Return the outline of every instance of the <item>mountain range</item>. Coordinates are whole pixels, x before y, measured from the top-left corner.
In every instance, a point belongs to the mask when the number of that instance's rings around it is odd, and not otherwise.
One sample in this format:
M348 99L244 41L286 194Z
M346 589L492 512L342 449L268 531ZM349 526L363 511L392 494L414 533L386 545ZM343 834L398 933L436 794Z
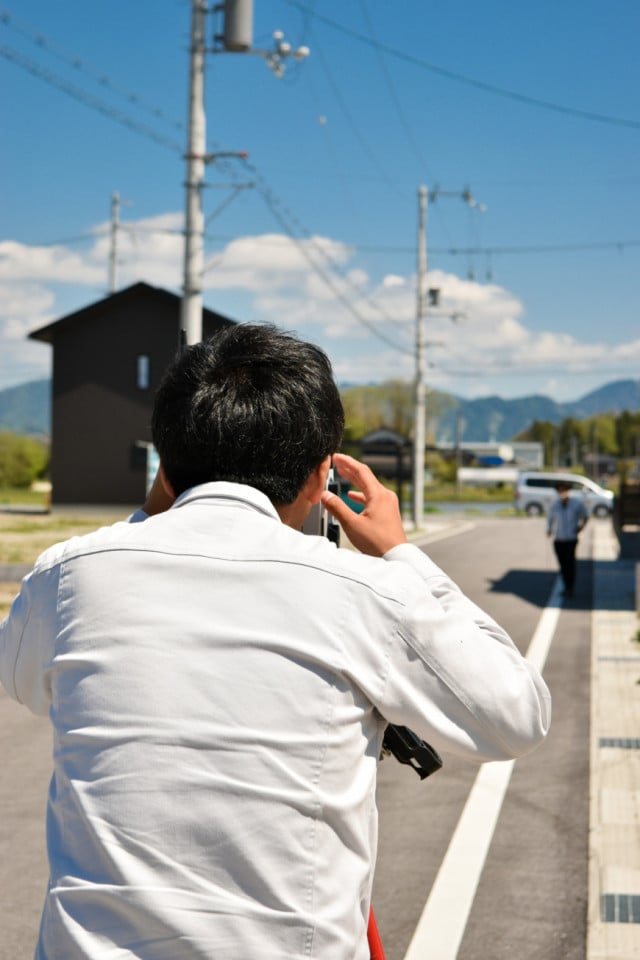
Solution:
M456 422L458 410L462 418L462 439L473 441L508 441L526 429L535 421L544 421L556 424L570 417L579 420L599 414L619 414L626 410L632 412L640 410L640 380L626 379L611 382L585 395L576 401L560 403L543 395L532 395L507 400L498 396L489 396L471 400L463 398L453 397L454 404L439 419L436 438L441 442L454 441L456 434Z
M636 411L640 409L640 380L625 379L611 382L572 402L559 403L543 395L533 395L511 399L494 396L471 399L446 394L444 406L448 407L437 422L437 440L441 442L454 442L458 412L462 421L462 439L473 441L489 441L506 442L530 426L535 420L559 423L570 416L578 420L602 413L620 414L623 410ZM51 381L46 379L26 383L0 391L0 431L47 437L50 433L51 405Z

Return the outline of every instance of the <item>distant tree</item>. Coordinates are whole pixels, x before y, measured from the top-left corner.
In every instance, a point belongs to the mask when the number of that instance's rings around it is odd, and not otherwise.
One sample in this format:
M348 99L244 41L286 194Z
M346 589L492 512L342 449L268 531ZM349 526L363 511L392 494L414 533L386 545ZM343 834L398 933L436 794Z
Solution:
M584 421L584 428L586 432L585 439L586 444L591 448L592 452L596 450L600 455L617 455L619 451L616 433L616 417L612 414L599 414Z
M516 441L529 442L537 442L543 444L545 464L549 465L554 462L557 448L556 444L557 428L553 423L546 421L539 421L535 420L527 430L523 431L514 438Z
M616 418L615 425L615 429L619 455L624 458L636 458L640 456L640 412L633 413L625 410Z
M415 406L414 385L406 381L398 380L389 380L377 385L352 387L345 389L342 393L342 399L345 410L345 441L354 443L368 433L385 426L406 437L412 436L415 416ZM425 398L426 418L429 426L428 433L435 437L437 422L456 402L450 395L428 390Z
M18 435L10 432L0 432L0 487L28 488L37 479L43 476L48 466L49 458L49 453L45 444L31 437Z
M342 396L346 419L345 439L352 442L361 439L364 435L385 426L405 436L411 432L413 417L413 405L412 386L404 381L390 380L378 385L372 386L351 387L343 391Z
M435 452L430 451L426 454L425 463L426 467L430 471L437 482L448 483L455 483L457 467L456 460L452 457L447 459Z
M581 422L571 417L562 421L557 429L556 436L556 443L558 454L558 459L561 464L573 467L578 465L581 461L582 448L586 439L585 434L585 430Z

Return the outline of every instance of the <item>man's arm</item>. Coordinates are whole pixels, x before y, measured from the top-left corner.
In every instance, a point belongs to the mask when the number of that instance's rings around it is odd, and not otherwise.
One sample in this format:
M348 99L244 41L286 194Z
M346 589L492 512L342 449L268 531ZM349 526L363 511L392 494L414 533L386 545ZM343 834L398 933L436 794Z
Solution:
M363 552L399 563L392 575L412 596L388 649L386 677L383 693L370 692L374 703L389 723L406 725L438 749L481 759L508 759L528 753L546 737L550 721L550 694L537 669L521 655L506 632L463 593L459 588L421 549L407 542L396 495L382 486L367 466L341 454L333 457L339 473L361 489L349 495L365 506L361 514L356 514L335 495L325 492L321 498L329 511L338 519L353 545Z
M576 526L576 530L578 534L586 525L588 521L589 517L586 509L583 502L581 500L579 504L580 509L579 509L577 521Z
M58 544L47 551L38 561L35 568L22 582L20 591L14 600L9 614L0 625L0 682L9 696L28 707L33 713L44 715L48 712L51 700L51 693L48 685L47 666L50 662L54 645L55 621L60 565L42 560L61 552L63 545Z

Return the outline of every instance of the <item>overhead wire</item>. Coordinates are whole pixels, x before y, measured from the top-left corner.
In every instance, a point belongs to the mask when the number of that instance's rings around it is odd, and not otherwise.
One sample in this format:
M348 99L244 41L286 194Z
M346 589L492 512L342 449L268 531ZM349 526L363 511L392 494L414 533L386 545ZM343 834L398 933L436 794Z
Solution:
M144 136L157 144L182 153L182 148L179 143L159 133L148 125L135 120L81 88L76 86L60 76L34 62L23 54L1 43L0 48L0 56L33 75L39 78L78 101L134 132Z
M406 115L381 48L378 44L369 10L368 0L360 0L360 4L367 29L377 54L378 64L401 125L410 148L419 165L430 180L435 182ZM444 215L442 205L437 205L436 214L440 222L440 226L450 242L450 235Z
M329 268L340 274L342 281L351 287L359 299L363 300L379 313L388 322L399 323L396 318L390 318L375 301L370 298L365 292L355 287L340 265L319 245L313 239L307 230L302 231L307 235L305 241L295 234L289 222L292 216L278 199L272 189L254 165L244 158L241 162L250 170L254 176L258 190L272 214L311 266L339 300L357 320L379 339L398 352L413 355L413 349L403 346L390 338L363 315L347 297L327 270L314 259L314 255L324 261Z
M532 254L552 252L573 252L603 249L614 249L622 252L627 248L640 246L640 240L618 240L614 241L597 241L585 243L547 244L532 245L447 247L439 246L430 246L430 252L442 255L460 256L483 255L490 257L499 255L520 254ZM349 245L356 247L361 252L386 254L391 253L400 253L405 254L414 252L414 247L403 245L397 246L353 243Z
M5 9L0 9L0 25L5 26L34 43L38 48L46 51L54 57L72 68L75 72L82 73L107 90L148 113L156 119L163 121L178 130L185 130L185 125L183 121L168 116L163 109L147 101L134 91L127 90L114 83L108 75L101 71L95 70L77 55L62 49L57 43L53 42L41 32L35 30L23 21L17 20L13 14Z
M385 321L400 325L402 321L389 317L382 308L363 291L355 287L340 265L304 230L307 242L302 242L290 225L291 215L285 215L283 205L262 175L252 163L251 167L259 182L259 192L272 214L312 267L334 294L362 325L392 348L403 353L413 353L413 349L406 348L389 338L357 309L327 271L333 271L339 274L343 282L350 286L359 299L366 301ZM154 129L131 118L5 45L0 45L1 56L99 113L160 145L183 154L181 143L160 134ZM619 249L640 245L639 240L572 244L488 247L470 246L465 248L447 247L429 247L432 253L468 256L481 253L490 257L496 255L607 249ZM297 0L285 0L307 15L309 27L313 17L376 48L380 54L385 53L446 74L451 74L424 61L420 61L377 41L373 36L369 38L341 25ZM55 53L76 69L82 69L105 88L125 96L108 78L98 77L85 67L83 61L70 55ZM131 106L145 109L157 118L169 121L164 112L129 92L126 96ZM390 252L413 253L414 247L398 247L357 244L357 248L364 252ZM131 231L180 235L185 231L148 227L131 227ZM51 43L26 28L19 29L38 45L52 51ZM83 242L99 234L98 230L85 235L58 241L57 244ZM15 26L6 11L0 11L0 24ZM602 117L578 111L579 115L597 119ZM452 74L452 78L472 82L470 78ZM335 90L335 84L327 67L327 78ZM640 127L640 123L621 121L624 125ZM344 104L345 116L351 116L348 107ZM320 265L314 255L324 261L325 266ZM510 91L496 91L506 96ZM173 121L175 128L184 125ZM545 102L539 101L535 105L544 106ZM607 118L618 123L620 118Z
M369 46L375 46L389 55L427 71L487 92L499 96L532 106L595 122L634 129L640 129L640 121L567 106L556 102L528 95L450 70L410 54L384 43L372 40L360 32L316 11L312 11L313 17L339 32ZM284 0L287 4L307 13L311 12L307 4L297 0Z
M134 132L144 135L158 144L182 151L181 146L130 118L48 70L34 63L16 51L12 51L4 45L0 45L0 55L38 77L87 106L91 107L110 119L122 124ZM309 243L303 244L293 232L277 209L275 195L266 184L266 180L260 175L262 183L260 192L272 213L288 235L297 245L312 268L340 301L363 326L393 349L407 354L411 351L395 342L364 317L334 281L326 269L321 266L309 252ZM185 231L172 231L164 229L132 227L128 232L179 233ZM334 270L337 266L323 250L312 243L316 251ZM358 295L376 309L381 310L367 295L359 290ZM390 319L382 311L384 319ZM254 171L258 174L257 168L253 167ZM127 229L126 225L121 225L123 229ZM343 274L342 280L348 280Z
M314 54L318 59L335 98L352 132L363 150L386 184L397 193L399 192L395 186L393 179L383 167L371 145L362 132L347 104L340 88L335 80L324 55L320 41L314 34Z
M622 252L628 248L640 247L640 240L616 240L612 241L596 241L588 243L573 243L523 246L513 246L441 247L437 246L429 247L431 251L440 255L460 255L465 256L474 255L491 257L497 255L542 254L546 253L590 251L607 249ZM415 247L407 245L377 245L365 244L354 241L344 243L348 248L362 252L387 254L391 253L410 254L415 253ZM108 232L109 227L96 228L86 233L53 241L48 241L34 244L39 247L74 244L88 241ZM121 221L119 225L122 229L131 229L142 232L172 235L184 235L184 229L131 225ZM230 242L238 238L230 234L216 234L215 239L219 241Z

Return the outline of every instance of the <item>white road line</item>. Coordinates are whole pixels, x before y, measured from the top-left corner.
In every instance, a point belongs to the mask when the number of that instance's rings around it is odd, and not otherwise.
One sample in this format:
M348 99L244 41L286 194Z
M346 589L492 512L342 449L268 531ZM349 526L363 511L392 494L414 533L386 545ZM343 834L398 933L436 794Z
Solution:
M411 540L419 546L423 546L475 529L476 524L473 522L466 522L461 524L453 526L447 526L443 529L435 531L431 533L427 533L417 540Z
M455 960L462 940L477 888L512 773L514 761L485 763L479 771L405 956L403 960ZM542 672L556 629L561 607L560 595L561 583L558 577L532 638L526 656Z

